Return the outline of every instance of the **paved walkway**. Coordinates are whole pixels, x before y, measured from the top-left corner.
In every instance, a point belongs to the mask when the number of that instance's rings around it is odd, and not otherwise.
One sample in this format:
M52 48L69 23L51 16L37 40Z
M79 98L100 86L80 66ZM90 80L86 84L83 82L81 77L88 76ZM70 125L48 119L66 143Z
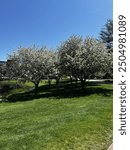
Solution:
M106 150L113 150L113 144L111 144L109 148Z

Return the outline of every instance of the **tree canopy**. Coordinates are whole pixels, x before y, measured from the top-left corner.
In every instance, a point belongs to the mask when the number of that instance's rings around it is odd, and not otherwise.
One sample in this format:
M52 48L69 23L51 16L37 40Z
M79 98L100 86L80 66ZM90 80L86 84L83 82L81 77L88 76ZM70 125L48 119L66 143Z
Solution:
M34 83L35 87L36 90L38 86L38 85L42 78L50 75L51 73L52 57L51 52L47 51L46 49L42 48L39 49L34 46L34 47L25 48L21 47L15 52L11 55L9 55L9 60L11 60L10 64L8 66L8 70L11 77L20 78L22 78L28 81L30 81Z
M67 76L71 76L77 79L77 78L80 79L82 86L84 86L84 82L88 79L101 78L106 72L110 66L110 56L107 52L105 46L102 42L97 40L94 38L87 37L83 40L81 37L77 36L71 36L68 40L63 43L59 48L60 66L63 73Z
M19 79L23 79L26 81L30 81L34 83L35 87L36 91L37 90L39 83L42 79L47 79L50 87L50 84L52 79L56 79L57 85L61 77L65 76L69 76L71 79L80 80L82 88L84 88L84 86L86 79L90 79L101 78L107 73L112 74L112 54L107 52L105 44L100 40L94 39L96 38L87 37L84 39L80 36L76 35L72 35L57 48L57 51L53 51L48 49L47 47L43 47L39 48L35 46L26 48L25 47L21 47L17 49L14 53L10 54L8 58L7 69L7 74L12 80L12 78Z

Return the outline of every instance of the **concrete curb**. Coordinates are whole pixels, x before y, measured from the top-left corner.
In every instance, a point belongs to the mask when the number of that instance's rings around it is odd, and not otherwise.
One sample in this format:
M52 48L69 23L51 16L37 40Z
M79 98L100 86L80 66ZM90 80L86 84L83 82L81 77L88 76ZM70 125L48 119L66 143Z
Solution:
M113 144L111 144L107 150L113 150Z

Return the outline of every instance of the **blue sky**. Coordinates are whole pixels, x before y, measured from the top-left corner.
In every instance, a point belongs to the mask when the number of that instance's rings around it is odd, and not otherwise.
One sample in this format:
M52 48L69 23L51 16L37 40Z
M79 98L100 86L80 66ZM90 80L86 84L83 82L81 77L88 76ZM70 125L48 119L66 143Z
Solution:
M19 46L23 46L27 47L35 44L39 46L46 46L50 48L55 48L63 41L67 39L70 35L75 34L80 35L84 37L86 36L90 36L98 38L99 37L99 33L101 29L104 25L108 19L112 19L113 11L112 0L0 0L0 60L7 60L7 54L9 54Z

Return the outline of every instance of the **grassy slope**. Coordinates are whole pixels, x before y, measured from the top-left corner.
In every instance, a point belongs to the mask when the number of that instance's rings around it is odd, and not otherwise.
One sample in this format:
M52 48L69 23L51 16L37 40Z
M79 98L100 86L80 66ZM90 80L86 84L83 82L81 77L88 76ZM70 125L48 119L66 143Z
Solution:
M32 150L93 150L106 150L112 141L112 93L105 95L101 94L97 93L92 93L86 96L85 95L78 97L66 98L48 97L40 97L31 101L20 102L10 103L1 103L0 106L0 149L5 150L25 150L23 149ZM99 85L93 88L101 88L106 89L111 91L112 85L103 84L105 85ZM89 86L88 89L89 92Z

